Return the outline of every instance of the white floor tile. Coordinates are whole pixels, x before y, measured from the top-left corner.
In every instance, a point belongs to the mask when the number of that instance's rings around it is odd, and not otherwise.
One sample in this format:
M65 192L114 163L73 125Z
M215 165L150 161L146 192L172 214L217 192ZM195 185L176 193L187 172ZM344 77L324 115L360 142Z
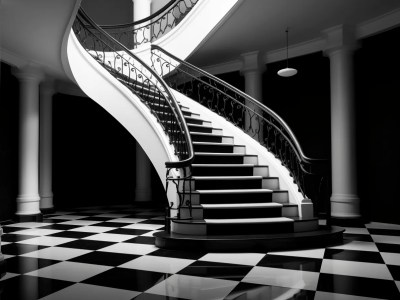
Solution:
M379 243L397 244L400 244L400 236L396 236L382 235L371 235L372 238L374 242Z
M368 236L369 232L367 228L357 228L351 227L347 227L346 226L344 234L345 233L350 234L367 234Z
M199 259L200 260L205 261L216 262L227 263L245 265L255 266L265 255L266 254L254 253L209 253Z
M133 218L116 218L114 219L108 220L107 222L124 223L136 223L141 222L146 220L147 219Z
M124 290L93 285L78 283L73 285L41 299L42 300L87 300L91 299L102 300L108 300L112 299L117 300L129 300L135 297L140 294L140 292Z
M382 252L380 253L385 263L391 265L395 265L400 266L400 254L396 253L390 253Z
M111 210L95 209L90 209L82 211L82 213L86 213L101 214L108 213L113 211L115 210Z
M323 273L351 276L373 278L389 280L393 280L392 276L385 264L381 264L360 262L347 261L339 260L335 260L325 259L322 264L320 272Z
M15 256L16 255L11 255L3 254L4 259L7 259Z
M136 237L135 235L117 234L104 233L100 233L98 234L92 235L84 238L82 239L91 240L103 241L118 242L122 242L130 239Z
M236 286L239 282L218 279L181 275L175 274L146 291L148 293L188 299L201 300L208 299L206 300L222 299L228 295Z
M10 242L6 242L2 241L1 243L1 247L2 246L9 244L10 244Z
M173 258L168 257L150 256L142 256L138 258L119 266L119 267L133 269L158 272L163 273L174 274L178 272L194 262L194 260Z
M282 269L277 268L261 267L254 267L245 277L242 281L243 282L253 283L257 284L278 286L285 287L302 289L311 290L316 290L318 282L319 277L319 273L305 271Z
M22 223L17 223L6 225L8 227L16 227L31 228L35 228L47 226L52 224L53 223L43 222L20 222Z
M30 235L43 236L58 233L62 231L62 230L47 229L33 228L31 229L27 229L13 232L13 234Z
M133 224L122 227L122 228L127 229L133 229L150 230L156 230L161 228L165 225L157 224L146 224L136 223L138 224Z
M93 233L102 233L116 229L112 227L98 226L83 226L81 227L75 228L68 231L84 232Z
M80 220L69 220L71 221L67 221L59 223L57 224L68 225L84 226L88 226L93 225L99 223L103 222L102 221L98 221Z
M79 215L59 215L57 216L56 216L48 218L49 219L60 219L71 220L75 220L85 218L89 216Z
M340 249L347 250L366 251L379 252L378 248L376 247L375 243L370 242L358 241L352 241L350 242L345 244L332 247L329 247L329 249Z
M43 236L39 236L41 237L38 237L17 242L17 243L34 245L51 246L55 246L75 240L76 239L71 238L53 237Z
M153 237L153 234L159 232L163 231L161 230L153 230L155 231L148 232L140 236L144 236Z
M398 224L383 223L375 222L371 222L371 223L364 225L368 228L383 229L391 229L400 230L400 225Z
M400 292L400 281L397 281L395 282L398 289Z
M112 267L91 264L87 264L74 262L67 262L62 262L46 267L24 274L26 275L35 276L48 278L75 282L79 282L103 272L108 270L112 268Z
M128 254L145 255L155 251L159 249L156 246L152 245L145 244L129 243L118 243L101 249L102 252L108 252L123 253Z
M323 248L319 249L300 250L296 251L284 251L272 252L268 252L268 254L273 254L277 255L290 256L299 257L314 258L321 259L324 257L325 249L326 248Z
M59 260L68 260L78 256L86 254L93 251L88 250L76 249L71 248L55 247L50 247L48 248L47 248L36 251L31 252L21 255L22 256L38 258L50 259Z
M360 296L356 296L345 294L338 294L334 293L324 292L317 291L315 295L315 296L314 300L376 300L377 298L364 297Z
M131 215L129 214L120 214L104 213L100 213L102 214L94 215L94 217L114 218L121 218Z

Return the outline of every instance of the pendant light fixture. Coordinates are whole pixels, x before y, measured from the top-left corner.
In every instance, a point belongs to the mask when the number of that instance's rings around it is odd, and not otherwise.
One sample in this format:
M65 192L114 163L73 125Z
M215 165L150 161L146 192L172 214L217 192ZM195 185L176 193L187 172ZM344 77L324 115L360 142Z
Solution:
M284 68L278 71L277 74L282 77L289 77L293 76L297 74L297 70L293 68L289 68L288 59L288 32L289 28L286 28L286 68Z

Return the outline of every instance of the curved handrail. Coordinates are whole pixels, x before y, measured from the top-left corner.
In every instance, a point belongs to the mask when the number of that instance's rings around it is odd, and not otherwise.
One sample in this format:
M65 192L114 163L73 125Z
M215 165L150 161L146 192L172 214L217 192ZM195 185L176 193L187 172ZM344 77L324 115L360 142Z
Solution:
M187 94L196 94L197 101L213 110L257 140L275 155L288 169L299 187L299 191L305 196L305 189L304 174L309 175L315 175L319 172L317 165L323 163L327 163L327 159L318 159L307 157L304 153L295 135L283 119L273 111L255 99L231 85L216 77L187 62L180 59L157 45L152 45L152 66L166 81L170 85ZM246 116L250 121L249 128L246 128L245 121ZM264 138L263 130L267 128L267 137ZM297 164L293 160L293 154L296 158ZM258 128L255 128L253 123L257 123ZM211 96L211 100L206 98ZM272 129L272 137L270 137Z
M152 42L164 35L181 22L181 21L197 3L200 0L171 0L158 11L143 19L130 23L111 25L100 25L101 28L107 32L122 44L131 49L134 49L145 43Z
M110 36L102 29L80 8L76 19L73 25L73 29L78 39L87 52L112 75L139 97L157 119L168 136L175 149L175 154L179 157L179 161L165 163L167 168L184 168L189 167L194 159L194 153L193 146L187 125L178 103L170 91L168 86L162 78L139 58L133 54L124 46Z

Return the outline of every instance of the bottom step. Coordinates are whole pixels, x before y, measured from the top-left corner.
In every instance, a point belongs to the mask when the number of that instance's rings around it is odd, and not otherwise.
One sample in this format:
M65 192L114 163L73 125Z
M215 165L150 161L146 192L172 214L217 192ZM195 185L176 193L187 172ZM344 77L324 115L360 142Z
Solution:
M155 245L160 248L181 250L183 249L189 251L190 249L201 250L212 252L235 252L242 251L246 252L255 251L261 251L266 252L271 251L288 250L310 248L320 248L334 245L342 243L344 229L339 227L319 226L317 230L301 232L274 234L244 235L224 235L205 236L168 233L164 231L155 233Z

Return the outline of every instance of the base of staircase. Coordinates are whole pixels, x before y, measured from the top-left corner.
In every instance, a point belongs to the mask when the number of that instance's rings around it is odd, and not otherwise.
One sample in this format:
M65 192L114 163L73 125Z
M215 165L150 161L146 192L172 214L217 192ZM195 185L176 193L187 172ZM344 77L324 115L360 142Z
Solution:
M168 233L164 231L155 233L155 245L160 248L179 250L202 250L211 252L266 251L274 251L325 247L341 243L343 240L343 235L344 229L339 227L319 226L318 230L303 232L274 234L241 235L211 236L187 235L172 233Z

